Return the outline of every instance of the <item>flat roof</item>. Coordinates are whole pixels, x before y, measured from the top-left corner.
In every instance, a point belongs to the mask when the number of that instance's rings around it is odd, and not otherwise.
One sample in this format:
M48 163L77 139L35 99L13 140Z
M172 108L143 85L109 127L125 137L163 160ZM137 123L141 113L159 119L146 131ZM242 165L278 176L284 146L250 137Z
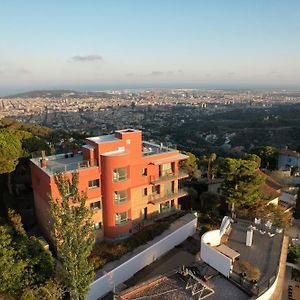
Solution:
M116 138L114 134L108 134L110 135L105 135L93 137L86 138L86 140L89 140L99 144L99 143L103 143L108 142L117 141L121 139Z
M232 230L228 239L227 246L240 253L239 260L234 262L234 271L239 272L239 261L248 261L251 265L259 268L261 272L261 276L257 283L259 287L276 274L279 263L282 245L283 233L277 233L274 228L268 231L264 224L258 225L245 220L239 220L232 224ZM246 246L246 234L247 230L250 225L254 226L258 229L253 231L253 241L252 246ZM275 233L273 236L269 236L268 232ZM260 233L260 228L265 234Z
M83 158L82 154L65 153L65 154L54 155L45 157L46 161L46 166L45 168L41 168L41 166L40 161L41 157L36 158L32 158L31 161L42 170L50 176L60 173L71 172L76 170L79 169L89 168L90 166L90 162L88 161L84 161Z

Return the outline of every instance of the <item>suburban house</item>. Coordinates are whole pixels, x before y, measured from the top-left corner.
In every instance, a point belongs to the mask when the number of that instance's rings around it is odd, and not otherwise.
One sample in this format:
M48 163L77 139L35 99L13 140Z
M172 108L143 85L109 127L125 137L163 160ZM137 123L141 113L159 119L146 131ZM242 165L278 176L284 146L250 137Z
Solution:
M280 150L278 154L278 161L277 166L279 170L290 170L297 167L300 167L300 153L289 149L287 148Z

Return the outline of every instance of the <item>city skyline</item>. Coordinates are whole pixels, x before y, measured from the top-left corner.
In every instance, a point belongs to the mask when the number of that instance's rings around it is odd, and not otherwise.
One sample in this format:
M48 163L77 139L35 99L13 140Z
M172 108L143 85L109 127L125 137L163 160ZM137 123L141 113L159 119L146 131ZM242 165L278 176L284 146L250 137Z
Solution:
M0 66L0 95L36 89L54 89L58 88L91 89L141 87L300 87L300 63L298 51L300 44L299 34L300 22L300 3L292 1L253 1L249 2L231 1L224 2L218 1L166 1L162 3L158 1L90 1L86 3L67 1L62 2L56 1L41 2L35 1L4 1L1 6L0 17L0 32L2 39Z

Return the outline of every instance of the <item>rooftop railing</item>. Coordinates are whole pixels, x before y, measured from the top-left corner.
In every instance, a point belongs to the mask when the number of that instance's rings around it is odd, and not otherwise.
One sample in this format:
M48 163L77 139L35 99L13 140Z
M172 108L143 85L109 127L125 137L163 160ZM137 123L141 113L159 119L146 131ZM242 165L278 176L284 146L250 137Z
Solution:
M162 144L160 145L153 143L143 141L142 144L142 155L144 156L148 156L157 154L162 153L173 151L175 150L170 148L169 148L162 145Z
M163 195L154 193L155 194L149 195L148 202L154 204L159 203L165 201L169 199L182 197L187 195L188 193L183 189L178 189L178 191L176 192L170 192L172 191L167 192Z
M53 174L60 173L64 173L74 171L80 169L84 169L89 168L95 166L97 166L97 162L95 159L93 164L92 162L92 165L90 160L81 160L83 161L68 163L69 164L64 164L60 166L56 166L50 167L52 166L48 166L45 168Z

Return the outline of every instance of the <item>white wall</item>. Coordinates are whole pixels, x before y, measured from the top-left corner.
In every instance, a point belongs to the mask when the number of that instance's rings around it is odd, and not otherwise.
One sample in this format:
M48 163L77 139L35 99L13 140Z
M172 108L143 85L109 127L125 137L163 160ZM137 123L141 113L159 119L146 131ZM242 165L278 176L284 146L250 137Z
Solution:
M214 268L222 274L227 277L229 277L231 269L232 263L231 264L231 259L213 248L212 247L220 245L220 230L215 230L207 232L201 236L201 259ZM210 245L207 244L210 243Z
M192 235L196 232L197 220L196 215L193 220L171 233L135 256L123 263L113 270L99 278L90 285L90 290L86 300L95 300L103 296L112 290L113 286L113 281L116 286L122 283L127 280L140 270L151 263L177 245L184 241L188 237Z

